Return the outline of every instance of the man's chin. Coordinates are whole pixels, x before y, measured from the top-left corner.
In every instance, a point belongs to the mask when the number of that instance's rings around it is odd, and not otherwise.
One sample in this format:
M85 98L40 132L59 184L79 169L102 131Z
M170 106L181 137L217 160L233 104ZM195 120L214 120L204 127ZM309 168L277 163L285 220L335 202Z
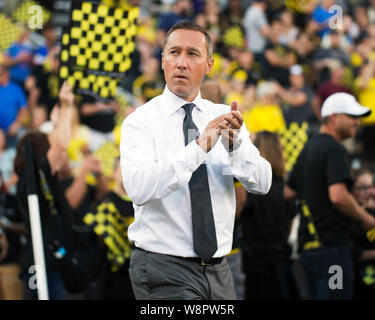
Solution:
M173 93L181 98L187 98L188 96L187 90L184 88L179 87L175 87L170 90L173 92Z

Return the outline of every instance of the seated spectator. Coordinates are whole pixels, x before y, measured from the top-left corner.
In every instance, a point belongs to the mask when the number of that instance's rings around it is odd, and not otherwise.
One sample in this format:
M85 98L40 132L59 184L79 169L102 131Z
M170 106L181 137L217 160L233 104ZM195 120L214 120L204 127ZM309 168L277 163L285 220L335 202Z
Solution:
M273 82L267 82L266 81L258 83L256 90L256 101L254 106L243 114L244 122L247 128L251 134L253 134L263 130L274 132L281 129L285 128L285 122L281 108L278 103L277 96L277 85Z
M23 26L18 40L9 47L4 54L3 59L3 64L10 69L10 77L11 81L15 82L23 88L26 79L29 75L31 71L33 53L30 44L28 43L29 35L29 31L27 27Z
M20 128L23 124L26 118L28 113L27 108L27 102L26 97L23 91L19 85L10 81L8 68L3 65L0 65L0 128L7 134L7 138L9 146L14 147L16 143L17 135Z

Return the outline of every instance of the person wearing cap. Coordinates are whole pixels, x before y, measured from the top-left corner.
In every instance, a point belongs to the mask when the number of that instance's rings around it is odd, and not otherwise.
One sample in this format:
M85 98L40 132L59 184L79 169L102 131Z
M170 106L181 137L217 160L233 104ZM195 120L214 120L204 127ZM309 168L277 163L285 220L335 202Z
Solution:
M306 276L310 299L329 300L352 299L353 293L353 265L350 240L352 228L356 221L360 223L365 231L375 227L375 219L364 210L356 201L349 191L352 183L348 153L341 143L346 138L353 137L360 122L360 118L367 115L371 112L369 108L360 105L352 95L345 93L336 93L326 98L321 109L322 123L319 133L311 138L305 145L298 158L287 181L287 185L284 190L284 195L287 199L298 198L301 206L301 223L299 231L299 237L300 261ZM338 266L339 271L332 271L333 266Z

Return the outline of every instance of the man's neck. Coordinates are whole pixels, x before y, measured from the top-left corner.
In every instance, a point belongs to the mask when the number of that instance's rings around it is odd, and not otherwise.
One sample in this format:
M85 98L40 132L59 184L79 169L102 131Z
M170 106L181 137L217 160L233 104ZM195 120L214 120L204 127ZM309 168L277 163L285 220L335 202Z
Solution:
M327 134L333 137L336 141L341 142L342 140L340 136L331 128L328 125L324 124L321 127L319 132L323 134Z

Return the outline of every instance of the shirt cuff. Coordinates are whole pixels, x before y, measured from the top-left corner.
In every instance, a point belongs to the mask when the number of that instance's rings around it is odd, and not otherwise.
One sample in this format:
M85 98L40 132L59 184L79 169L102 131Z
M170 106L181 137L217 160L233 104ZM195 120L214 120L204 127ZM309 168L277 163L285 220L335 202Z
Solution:
M208 154L202 150L196 142L195 140L186 145L178 154L176 154L175 162L181 169L182 167L185 172L186 169L192 173L193 172L205 161L208 159Z
M190 179L192 175L202 163L208 159L208 154L203 151L196 142L197 141L192 141L187 145L179 152L175 155L172 161L172 165L175 169L177 180L178 185L182 186L186 184Z

